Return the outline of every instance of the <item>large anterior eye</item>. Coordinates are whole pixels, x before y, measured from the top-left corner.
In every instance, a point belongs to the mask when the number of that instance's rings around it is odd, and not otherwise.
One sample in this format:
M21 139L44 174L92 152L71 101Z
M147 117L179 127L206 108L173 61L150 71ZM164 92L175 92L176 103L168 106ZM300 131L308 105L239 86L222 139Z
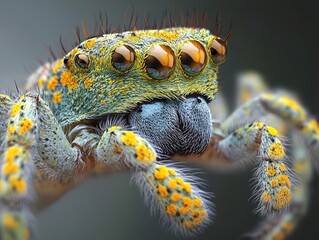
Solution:
M226 44L223 40L219 39L214 39L210 44L209 46L212 59L215 64L220 64L226 60L227 50Z
M88 56L87 56L83 54L78 54L74 57L74 61L76 65L77 66L81 68L87 68L89 64L89 60Z
M145 60L146 71L149 76L155 79L163 79L169 76L173 71L175 64L175 56L173 51L170 47L163 45L153 45L155 46L151 47L147 53L147 56Z
M205 66L207 61L205 49L199 42L192 40L191 40L184 43L181 48L180 60L181 60L182 67L187 75L193 76L199 73Z
M127 45L123 45L116 48L115 49L112 53L111 61L114 68L122 72L124 72L130 69L132 66L134 62L135 58L135 53L132 47L131 47Z

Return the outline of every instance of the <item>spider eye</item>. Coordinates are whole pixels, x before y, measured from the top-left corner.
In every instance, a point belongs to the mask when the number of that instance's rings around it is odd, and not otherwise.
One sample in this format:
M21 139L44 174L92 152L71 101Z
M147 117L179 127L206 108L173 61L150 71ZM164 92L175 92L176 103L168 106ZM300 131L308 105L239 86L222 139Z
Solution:
M207 60L205 49L199 42L192 40L191 40L184 43L181 48L180 60L181 60L182 67L186 74L192 76L196 75L205 67Z
M215 64L219 64L223 63L226 59L227 51L226 43L223 40L219 39L214 39L210 44L209 46L212 59Z
M74 59L76 66L80 67L81 68L87 68L89 64L89 60L88 56L87 56L83 54L77 54Z
M112 62L112 66L117 70L124 72L130 69L132 66L134 62L135 58L135 53L132 47L125 45L124 45L116 48L112 53L111 62Z
M153 45L155 46L151 47L147 53L147 56L145 60L146 71L149 76L153 78L158 80L163 79L167 77L172 73L175 66L175 56L173 51L170 47L163 45Z

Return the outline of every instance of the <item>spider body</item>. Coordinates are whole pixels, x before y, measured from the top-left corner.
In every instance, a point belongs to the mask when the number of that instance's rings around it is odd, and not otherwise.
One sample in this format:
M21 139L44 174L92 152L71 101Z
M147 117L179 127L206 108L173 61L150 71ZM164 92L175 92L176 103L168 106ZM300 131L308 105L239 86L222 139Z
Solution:
M256 175L257 181L255 194L259 202L259 211L265 215L281 213L292 201L292 186L290 172L285 162L285 151L276 129L259 121L239 125L239 119L256 119L258 115L270 112L288 121L302 131L306 139L316 146L319 131L314 120L310 120L303 108L292 99L266 93L247 102L217 127L213 126L209 103L213 101L218 89L217 78L218 66L226 59L226 43L206 29L192 28L171 28L160 30L145 30L103 35L86 40L72 50L61 59L43 66L29 78L28 86L39 87L40 94L31 91L13 99L1 94L1 133L5 139L1 163L0 193L1 205L0 239L26 240L30 238L28 212L28 203L33 201L33 188L42 198L56 198L93 172L104 173L116 168L133 170L135 180L152 211L160 212L162 219L172 231L185 235L192 235L201 231L211 221L213 214L210 196L200 189L198 179L192 177L173 165L161 161L166 156L199 154L206 150L202 156L212 162L222 159L226 164L244 161L257 161L259 166Z

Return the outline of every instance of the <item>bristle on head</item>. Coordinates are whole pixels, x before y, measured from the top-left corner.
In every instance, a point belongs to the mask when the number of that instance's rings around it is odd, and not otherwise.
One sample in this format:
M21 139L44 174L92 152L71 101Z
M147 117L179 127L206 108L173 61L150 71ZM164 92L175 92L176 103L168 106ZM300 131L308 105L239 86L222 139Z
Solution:
M153 24L150 23L150 15L144 13L143 18L139 18L138 14L134 13L134 8L130 14L125 14L124 19L122 26L118 25L114 26L110 25L106 14L99 14L99 16L94 18L94 26L92 31L86 27L84 22L81 23L81 29L79 26L74 28L73 31L76 41L72 44L72 48L76 47L82 42L91 38L101 36L105 34L116 33L120 32L141 30L158 29L162 29L179 27L200 28L206 28L210 30L212 34L220 37L222 30L222 23L221 19L220 14L217 14L214 24L207 20L207 15L205 11L199 11L195 9L191 12L187 11L186 13L181 12L177 14L172 13L165 10L160 21L154 20ZM60 52L64 55L67 53L65 44L62 41L61 36L59 41L61 48ZM229 28L229 30L225 36L225 42L229 37L231 32Z

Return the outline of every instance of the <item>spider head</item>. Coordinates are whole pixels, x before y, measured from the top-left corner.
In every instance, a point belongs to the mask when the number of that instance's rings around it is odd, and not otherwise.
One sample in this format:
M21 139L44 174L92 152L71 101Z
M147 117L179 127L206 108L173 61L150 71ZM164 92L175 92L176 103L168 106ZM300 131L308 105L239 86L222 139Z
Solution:
M144 118L145 113L153 113L153 122L160 118L163 122L167 116L169 119L165 126L174 130L177 125L180 132L189 133L196 128L188 126L200 125L209 129L210 121L206 112L202 118L203 112L208 111L207 102L213 100L215 95L218 90L217 77L218 66L226 59L226 44L219 38L213 35L207 29L181 28L169 28L171 29L133 31L106 35L86 40L64 57L64 65L58 73L61 85L57 88L61 93L62 101L52 107L62 125L64 125L85 119L95 119L108 114L128 114L135 125L144 129L144 133L157 143L161 141L138 123L137 119L150 123L151 119ZM154 113L158 111L169 111L171 115L162 114L158 116ZM191 140L196 141L203 134L197 128L198 136ZM48 91L49 100L55 91ZM193 114L193 121L186 120ZM154 129L156 125L152 124L147 126ZM137 107L141 109L140 113L136 112ZM191 110L191 106L195 106L196 110ZM165 133L170 135L169 131Z

